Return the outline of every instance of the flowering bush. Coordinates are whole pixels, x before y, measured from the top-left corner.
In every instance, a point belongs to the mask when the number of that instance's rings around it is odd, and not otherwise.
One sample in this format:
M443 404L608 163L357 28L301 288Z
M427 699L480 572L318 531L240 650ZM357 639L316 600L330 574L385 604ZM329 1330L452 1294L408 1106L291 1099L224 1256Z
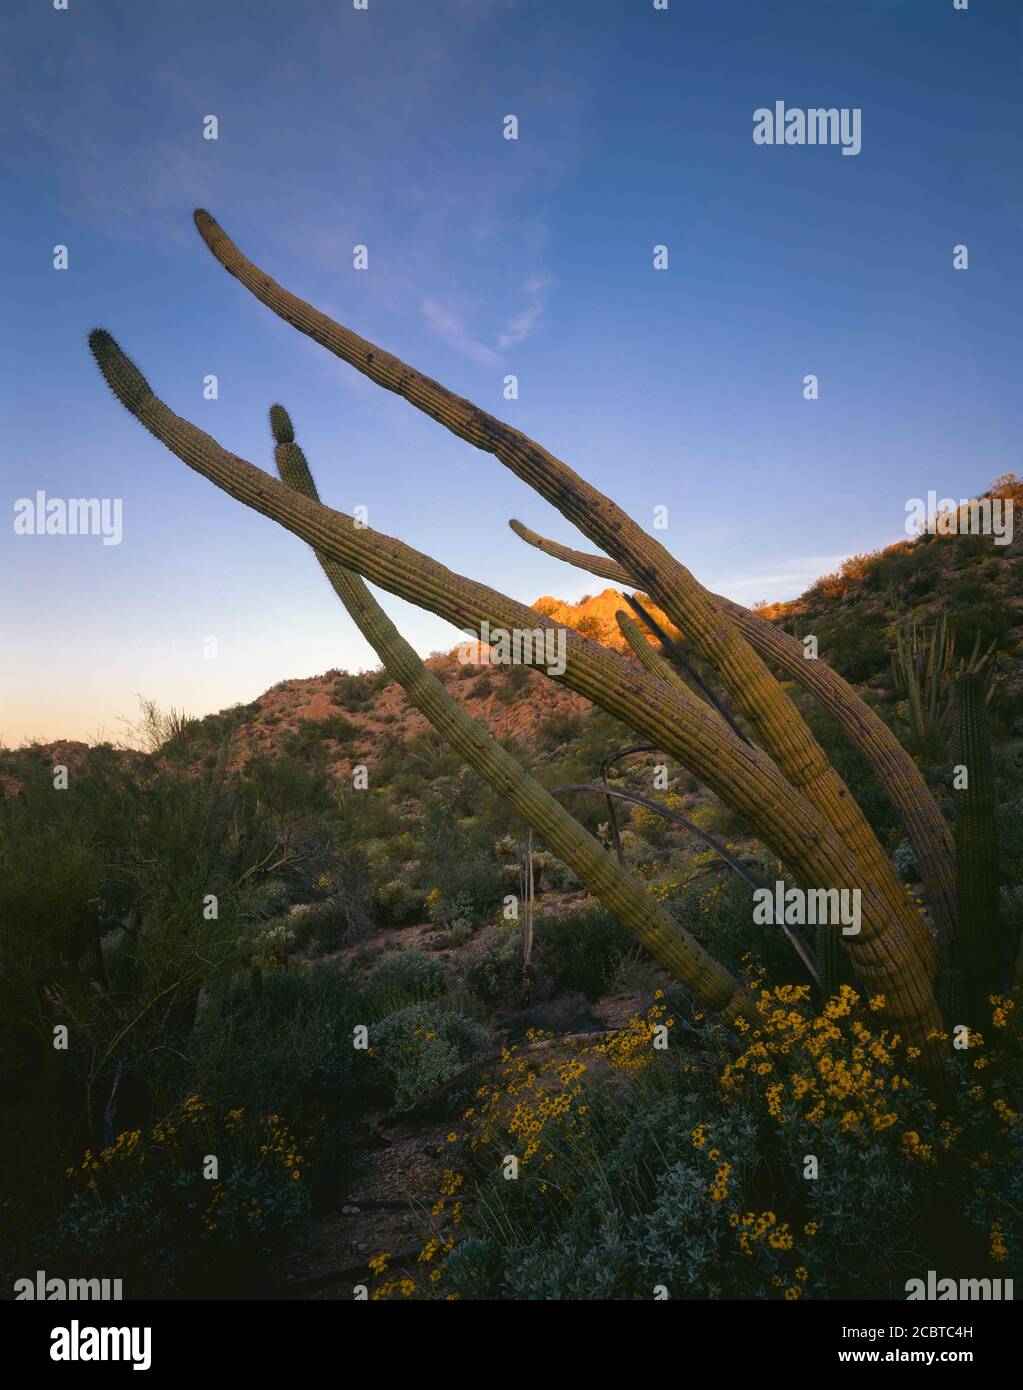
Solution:
M309 1200L303 1179L309 1138L300 1145L280 1115L249 1115L240 1108L218 1114L195 1093L147 1131L122 1131L106 1149L85 1152L80 1166L66 1171L71 1194L57 1225L42 1244L48 1269L54 1266L56 1250L71 1271L124 1276L127 1296L142 1297L169 1293L187 1280L190 1290L212 1282L226 1266L238 1267L267 1244L275 1233L308 1212Z
M930 1269L971 1277L1018 1277L1023 1256L1023 1148L1020 1046L1013 999L993 998L990 1039L974 1033L960 1050L949 1040L949 1086L939 1102L913 1078L913 1051L879 1023L880 997L865 1005L847 986L814 1016L804 987L758 990L759 1023L732 1029L697 1018L703 1049L696 1055L663 1044L673 1018L661 1002L614 1034L572 1047L548 1037L505 1052L501 1076L480 1085L451 1141L431 1231L442 1257L427 1281L413 1281L417 1295L551 1299L652 1298L660 1285L674 1298L905 1298L906 1281ZM509 1155L518 1162L515 1180L506 1177Z

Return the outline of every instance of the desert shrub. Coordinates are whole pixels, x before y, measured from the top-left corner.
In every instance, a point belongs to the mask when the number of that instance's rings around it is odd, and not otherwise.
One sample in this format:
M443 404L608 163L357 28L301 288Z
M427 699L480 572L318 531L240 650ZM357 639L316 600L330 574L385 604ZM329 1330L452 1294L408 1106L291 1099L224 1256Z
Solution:
M102 1151L86 1151L81 1165L69 1170L71 1195L55 1226L41 1235L37 1250L48 1272L123 1278L127 1297L167 1296L186 1283L191 1293L215 1284L221 1292L225 1276L243 1277L251 1259L269 1250L274 1235L309 1211L309 1193L303 1180L304 1144L278 1114L249 1114L240 1108L218 1114L195 1093L149 1129L120 1132ZM203 1175L208 1154L216 1154L220 1173L212 1182Z
M298 905L289 915L288 924L294 935L296 945L305 946L314 943L324 950L332 950L349 946L366 939L372 931L368 881L362 867L350 862L346 864L336 864L333 876L321 888L329 894L322 901Z
M700 872L683 881L670 876L653 886L652 891L699 942L732 972L740 972L750 952L762 964L771 983L807 979L806 972L779 925L754 925L752 887L742 878L721 863L713 850L708 849L696 855L691 862Z
M538 732L541 746L548 749L554 749L577 738L582 731L582 720L578 715L556 713L548 716L540 722Z
M450 788L437 790L424 805L420 820L419 843L422 855L420 877L431 897L431 919L444 924L467 922L475 927L500 900L505 889L501 865L493 850L493 827L484 816L457 816L451 803L476 799L477 780L473 778L460 779Z
M329 741L347 743L360 733L355 725L340 715L331 715L319 720L299 719L297 729L287 734L283 741L284 752L289 756L305 761L322 757L325 751L324 744Z
M465 984L470 993L487 1005L493 1006L510 1004L520 998L523 990L523 952L521 927L509 925L495 940L473 955L466 969Z
M863 682L879 672L888 668L889 660L884 640L885 620L883 614L852 611L819 621L815 632L819 639L821 653L848 681Z
M4 1188L12 1198L45 1204L57 1175L98 1132L98 1098L115 1095L114 1124L145 1122L163 1101L155 1058L186 1051L199 1000L247 960L262 898L252 871L274 845L274 830L254 815L234 781L158 772L146 762L123 763L111 749L95 749L81 759L66 790L54 796L51 768L21 759L22 795L0 799L0 1120L8 1139L0 1164ZM210 892L218 898L218 918L207 921L196 908ZM69 1047L62 1053L52 1046L54 1026L69 1025ZM53 1167L40 1172L41 1154Z
M488 697L493 694L495 686L488 672L478 677L469 692L471 698L483 699Z
M400 925L413 919L421 910L423 903L423 893L415 889L403 877L395 877L376 887L372 892L372 906L375 919L379 922Z
M489 1035L473 1020L430 1003L420 1003L391 1014L371 1030L372 1054L375 1065L386 1075L395 1110L403 1109L458 1073L475 1057L491 1049Z
M375 672L364 672L356 674L342 674L336 680L332 689L332 699L334 703L351 712L362 712L370 706L375 698L390 682L386 672L382 670Z
M433 889L426 896L426 910L430 921L457 933L468 939L479 920L479 915L476 911L471 894L463 890L453 894L443 893L438 889Z
M893 865L899 878L906 882L916 880L919 876L919 870L914 849L908 839L903 838L896 847L892 856Z
M582 889L583 885L571 868L552 855L552 863L544 872L545 880L553 890L563 892L573 892Z
M755 1033L701 1022L703 1049L722 1057L723 1067L693 1069L684 1047L652 1048L653 1029L674 1022L660 1003L600 1044L576 1047L569 1056L512 1054L504 1077L478 1089L467 1123L470 1138L441 1178L441 1195L456 1194L470 1214L430 1296L529 1299L649 1299L664 1284L672 1298L906 1298L906 1281L934 1268L953 1275L1013 1277L1023 1262L1022 1172L1017 1159L1021 1099L1020 1040L1012 1031L1013 1001L995 1000L990 1043L975 1037L969 1051L951 1056L949 1085L939 1106L913 1078L907 1051L854 991L844 990L816 1017L809 1010L806 990L783 987L760 996L761 1024ZM499 1155L519 1156L519 1182L503 1181ZM799 1181L808 1153L819 1161L815 1181ZM936 1201L948 1217L933 1222Z
M591 1000L599 997L620 961L634 946L636 938L603 907L594 905L581 907L554 917L538 916L535 931L534 956L537 964L549 978L554 992L577 991Z
M388 953L381 957L369 972L365 984L366 992L372 996L388 992L420 1000L435 997L445 991L445 973L439 961L422 951L411 948Z
M528 687L529 679L529 671L525 665L519 664L506 668L505 681L497 691L498 698L502 703L510 704L521 698Z

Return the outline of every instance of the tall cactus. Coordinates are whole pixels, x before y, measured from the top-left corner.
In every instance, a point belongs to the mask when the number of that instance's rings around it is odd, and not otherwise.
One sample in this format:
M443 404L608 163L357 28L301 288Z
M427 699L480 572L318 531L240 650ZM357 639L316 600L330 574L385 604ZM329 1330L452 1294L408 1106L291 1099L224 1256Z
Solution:
M845 680L822 659L808 660L802 642L765 618L718 594L719 604L759 654L815 697L836 718L853 744L864 754L901 817L917 857L934 921L946 940L953 935L957 918L955 855L952 834L919 768L888 726ZM579 551L539 535L515 519L508 523L515 534L538 550L621 586L635 586L640 582L626 568L606 556Z
M649 897L601 846L535 779L460 706L438 678L430 673L381 608L359 576L323 554L316 557L339 598L392 677L401 684L409 698L453 748L525 819L589 888L678 980L687 985L702 1002L728 1019L758 1017L752 998L668 913ZM269 414L275 442L275 462L286 486L319 503L318 493L303 450L295 441L292 423L284 407L274 404Z
M986 998L1000 983L1001 950L998 935L999 895L999 865L995 811L996 802L988 716L982 679L976 672L961 675L955 683L956 807L956 835L960 909L957 962L962 973L966 1021L973 1027L981 1028L986 1020Z
M924 962L928 986L934 983L938 957L925 926L910 904L866 818L786 692L720 604L664 546L647 534L628 514L539 444L299 299L247 259L210 214L201 208L195 214L196 228L220 263L275 313L384 388L394 392L463 439L495 457L620 562L669 617L695 651L705 658L788 782L811 802L840 834L859 866L857 876L872 883L886 904L888 912Z
M912 910L858 808L826 762L782 691L752 657L731 624L681 566L661 564L662 548L631 547L640 531L628 518L629 549L639 582L648 577L660 585L643 584L678 624L661 591L670 578L693 601L693 612L708 618L709 630L694 646L715 649L709 660L767 748L749 746L693 693L670 687L624 658L567 629L565 669L547 673L611 712L687 766L752 826L806 888L857 888L862 894L861 933L843 941L867 990L885 995L887 1015L902 1034L922 1047L924 1069L934 1072L939 1062L931 1036L940 1021L933 987L937 954L922 922ZM552 625L532 610L483 585L456 574L392 538L368 530L278 482L169 410L104 330L97 330L89 340L109 386L137 419L180 458L237 499L279 522L329 560L466 629L478 631L484 618L493 626L533 630ZM216 255L257 294L301 329L482 448L489 449L543 493L570 499L569 512L603 535L609 517L616 522L618 509L539 447L290 296L244 259L204 213L196 219Z

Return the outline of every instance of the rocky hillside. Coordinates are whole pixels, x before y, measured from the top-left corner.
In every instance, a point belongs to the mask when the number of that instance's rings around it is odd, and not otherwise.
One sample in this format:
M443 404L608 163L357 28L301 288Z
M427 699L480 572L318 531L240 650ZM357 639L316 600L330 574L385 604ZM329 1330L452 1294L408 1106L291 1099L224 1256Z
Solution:
M760 614L800 636L812 631L819 638L820 654L854 683L885 687L895 626L903 621L929 622L946 613L962 655L968 655L977 639L997 652L998 680L994 710L1009 731L1023 714L1023 539L1018 532L1010 545L995 545L989 537L969 535L925 536L848 560L837 573L822 577L797 600L759 607ZM229 734L231 766L241 768L254 756L288 754L303 760L323 757L332 776L345 781L360 762L370 766L432 734L426 719L407 702L403 690L379 671L352 675L333 669L316 678L284 680L250 703L185 723L170 736L164 751L179 763L211 766ZM587 701L525 666L496 666L455 650L430 657L427 664L470 713L500 739L527 743L562 723L566 732L590 707ZM615 615L627 607L619 590L609 587L574 604L545 595L532 605L538 613L628 655ZM1023 514L1023 482L1009 475L993 484L990 495L1013 502L1017 522ZM72 764L86 746L59 741L35 751L50 760ZM16 792L18 779L9 753L0 772L0 787ZM674 631L662 611L646 602L654 617L669 631Z

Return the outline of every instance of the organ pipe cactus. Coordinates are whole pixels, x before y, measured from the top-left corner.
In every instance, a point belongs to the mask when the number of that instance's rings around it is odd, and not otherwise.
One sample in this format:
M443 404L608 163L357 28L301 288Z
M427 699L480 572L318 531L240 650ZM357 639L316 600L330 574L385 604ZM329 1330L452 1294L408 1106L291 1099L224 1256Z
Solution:
M195 214L196 227L217 259L267 307L378 384L398 394L463 439L495 457L552 504L625 568L671 619L693 649L708 661L787 781L810 801L840 834L858 866L855 878L869 881L924 962L928 987L936 975L937 955L924 925L909 905L890 864L862 812L783 689L715 596L698 583L684 566L619 507L536 442L325 315L278 284L244 256L209 213L200 209Z
M952 936L957 918L955 852L952 834L918 767L885 723L841 676L822 659L807 659L803 643L759 615L721 596L717 596L723 610L764 658L815 697L840 724L852 743L864 754L903 821L919 865L932 916L942 935ZM632 586L637 582L623 566L605 556L576 550L543 537L513 519L509 526L522 540L547 554L622 586Z
M715 670L764 747L749 746L692 692L677 689L569 629L565 633L565 668L547 673L618 717L684 765L743 817L804 888L856 888L861 894L861 934L842 939L867 990L885 995L887 1015L905 1036L923 1048L923 1067L933 1073L939 1062L931 1036L939 1021L933 985L937 957L923 923L911 908L855 803L826 763L787 696L737 629L745 622L716 600L609 502L537 445L284 292L242 256L207 214L197 214L199 230L225 266L286 319L468 440L494 453L615 554L607 532L622 526L617 562L653 597ZM477 633L485 619L492 627L532 630L554 624L495 590L454 573L399 541L361 526L272 478L169 410L104 330L96 330L90 341L98 363L119 400L171 451L231 495L277 521L312 546L322 558Z
M947 614L943 613L933 626L899 625L895 630L896 649L891 662L894 689L897 696L907 701L910 727L917 742L922 748L944 747L953 712L953 675L983 672L993 656L997 639L981 654L981 633L977 633L970 657L960 661L954 672L955 643L948 626ZM994 691L993 683L988 682L985 699L989 703Z
M409 699L464 759L520 814L617 918L635 934L652 955L699 998L726 1019L757 1016L751 995L616 863L578 821L460 706L438 678L429 672L381 608L360 576L323 554L318 554L319 563L339 598L392 677L401 684ZM318 491L285 409L275 404L270 414L278 470L285 485L318 503Z
M956 804L956 834L960 908L957 960L963 979L965 1021L977 1028L985 1021L985 1002L988 994L1000 985L1001 950L998 935L999 897L999 866L995 811L995 794L988 719L982 679L976 672L960 676L955 684Z

